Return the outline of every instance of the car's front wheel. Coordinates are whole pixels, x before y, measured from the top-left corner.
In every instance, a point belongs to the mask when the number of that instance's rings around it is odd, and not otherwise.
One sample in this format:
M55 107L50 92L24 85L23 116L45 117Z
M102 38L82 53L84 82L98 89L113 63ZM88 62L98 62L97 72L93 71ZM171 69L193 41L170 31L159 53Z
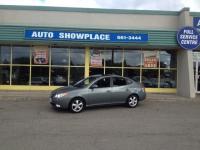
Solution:
M134 108L135 107L138 105L139 100L138 96L133 94L134 95L130 95L127 100L127 103L128 107Z
M82 111L83 110L85 106L84 101L80 98L75 98L71 101L70 106L70 111L74 113L78 113Z

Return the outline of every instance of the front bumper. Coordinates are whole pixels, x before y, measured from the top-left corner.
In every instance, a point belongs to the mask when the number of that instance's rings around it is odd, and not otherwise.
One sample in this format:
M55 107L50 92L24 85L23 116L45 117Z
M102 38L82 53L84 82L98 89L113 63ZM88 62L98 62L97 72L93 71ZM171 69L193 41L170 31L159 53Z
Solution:
M68 109L69 102L70 101L65 99L67 98L59 98L51 97L49 98L49 102L53 107L57 108Z

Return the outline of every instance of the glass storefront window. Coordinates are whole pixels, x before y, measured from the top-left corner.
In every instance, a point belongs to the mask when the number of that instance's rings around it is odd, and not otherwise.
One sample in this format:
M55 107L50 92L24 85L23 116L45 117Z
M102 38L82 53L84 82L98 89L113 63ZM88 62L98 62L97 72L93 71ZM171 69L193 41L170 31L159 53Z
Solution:
M163 88L176 88L176 70L161 70L160 73L160 87Z
M0 84L3 85L9 85L10 83L10 67L8 66L0 66Z
M140 67L141 65L141 51L129 50L125 50L124 53L124 67Z
M49 67L36 67L32 66L31 70L32 74L31 81L31 85L49 85Z
M122 59L123 51L121 50L105 50L104 53L105 62L105 66L112 67L122 67Z
M138 82L144 82L145 87L154 88L176 88L176 79L177 73L176 69L177 65L177 56L176 51L172 50L140 50L126 49L104 48L90 48L90 55L88 59L85 59L85 47L82 48L78 47L66 48L68 47L54 47L50 48L49 46L7 46L0 46L0 85L9 85L11 80L11 85L29 85L31 79L31 85L39 85L62 86L69 85L74 83L84 78L85 72L85 60L90 60L89 65L89 75L104 74L111 74L122 75L130 78ZM30 67L30 54L32 58L31 63L32 64ZM29 71L31 66L31 72Z
M9 46L0 46L0 64L10 64L11 52L11 47Z
M56 67L52 67L51 70L51 85L62 86L67 86L68 84L68 68Z
M71 48L70 51L70 62L71 66L84 66L85 64L85 49L83 48Z
M80 80L84 78L84 67L71 67L70 70L70 85L72 85L79 81Z
M158 88L158 70L156 69L143 69L142 72L142 83L143 83L145 87Z
M12 69L12 84L15 85L28 85L29 83L29 73L30 67L20 66L13 66Z
M68 65L69 63L69 50L66 48L52 48L51 51L51 65Z
M20 46L14 46L12 49L12 59L13 59L12 63L15 64L30 64L30 47L26 46L28 47L24 46L22 47Z
M131 78L132 79L137 82L140 82L140 69L124 69L124 76L127 77Z
M109 74L120 75L121 77L122 73L122 69L120 68L105 68L105 74Z
M94 68L90 67L90 71L89 73L90 77L92 75L103 75L104 73L104 68Z
M176 52L168 50L169 51L160 51L160 68L176 68L176 67L177 61L176 63L177 59L176 56L177 58Z

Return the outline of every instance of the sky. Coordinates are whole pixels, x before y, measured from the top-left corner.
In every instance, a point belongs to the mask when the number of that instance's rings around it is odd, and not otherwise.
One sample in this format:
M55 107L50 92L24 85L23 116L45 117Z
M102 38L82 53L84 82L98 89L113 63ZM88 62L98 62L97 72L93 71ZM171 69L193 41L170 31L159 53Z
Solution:
M116 9L130 9L149 10L165 10L178 11L184 7L189 7L191 11L195 11L200 12L200 0L0 0L0 5L22 5L41 6L47 6L66 7L72 7L91 8L97 8Z

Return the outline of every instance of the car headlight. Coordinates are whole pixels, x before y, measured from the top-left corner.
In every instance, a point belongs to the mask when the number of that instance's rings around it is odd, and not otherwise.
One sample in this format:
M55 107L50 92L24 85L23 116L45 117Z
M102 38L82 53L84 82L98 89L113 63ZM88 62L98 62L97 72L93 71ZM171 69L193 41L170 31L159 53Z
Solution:
M65 96L69 94L67 93L58 93L60 94L56 94L55 97L56 98L60 98Z

